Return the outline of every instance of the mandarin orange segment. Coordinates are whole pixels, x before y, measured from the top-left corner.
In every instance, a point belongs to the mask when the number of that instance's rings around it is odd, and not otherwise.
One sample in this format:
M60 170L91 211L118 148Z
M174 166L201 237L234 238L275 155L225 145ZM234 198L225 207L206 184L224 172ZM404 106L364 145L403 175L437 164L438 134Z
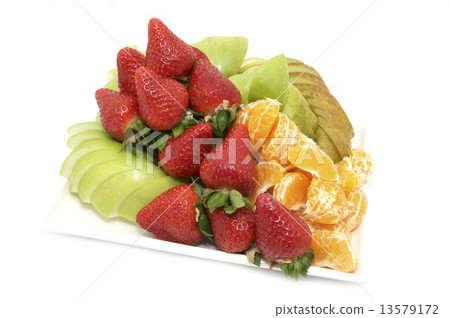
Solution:
M350 230L348 231L353 231L360 226L366 213L368 204L367 196L363 192L359 190L355 190L348 196L347 201L347 216L343 219L342 223Z
M266 191L270 188L281 182L282 179L286 171L285 168L278 163L274 161L269 161L265 162L261 162L256 165L256 167L258 178L256 188L248 198L253 204L255 202L258 195Z
M288 166L289 164L287 157L287 154L290 148L302 141L302 135L299 129L287 116L283 114L279 114L278 120L268 139L263 145L260 149L260 153L265 160L274 160L278 162L284 166Z
M268 137L278 119L279 114L280 104L277 100L267 98L263 100L259 100L244 106L243 110L239 111L234 125L243 124L248 128L250 139L253 144L257 143L259 139Z
M351 162L353 171L357 174L358 178L358 182L355 189L362 189L366 183L369 177L375 170L374 161L371 155L360 149L355 148L351 150L349 157Z
M343 220L347 212L346 207L347 205L345 192L341 188L336 181L332 181L321 179L315 177L312 182L308 190L306 209L304 213L308 218L314 222L326 224L335 224Z
M266 99L264 100L256 101L256 106L253 107L247 126L249 133L250 139L252 143L256 143L259 139L268 137L278 119L280 107L280 103L276 100L270 99Z
M356 269L357 259L349 240L343 234L333 231L323 230L312 233L311 247L314 251L315 259L313 263L314 266L331 268L343 272L352 272Z
M283 177L279 183L275 185L273 192L273 197L277 200L289 210L295 210L304 209L306 205L306 201L308 192L308 188L311 182L309 178L304 174L300 172L287 172Z
M236 119L233 125L234 126L238 125L239 124L243 124L247 126L248 121L250 117L249 113L251 112L249 111L241 110L239 111L238 111L236 115Z
M323 224L315 222L312 221L306 218L302 218L309 227L312 233L319 231L327 230L337 232L343 235L351 242L351 238L352 238L351 232L347 227L346 225L341 222L340 222L336 224Z
M291 148L288 153L288 160L298 168L306 171L320 178L330 180L338 180L338 174L337 169L330 157L323 152L320 148L313 140L303 135L302 134L301 143Z
M343 160L336 164L336 166L339 178L338 183L342 188L346 194L348 196L354 189L358 182L358 175L353 171L351 163L349 157L344 157Z

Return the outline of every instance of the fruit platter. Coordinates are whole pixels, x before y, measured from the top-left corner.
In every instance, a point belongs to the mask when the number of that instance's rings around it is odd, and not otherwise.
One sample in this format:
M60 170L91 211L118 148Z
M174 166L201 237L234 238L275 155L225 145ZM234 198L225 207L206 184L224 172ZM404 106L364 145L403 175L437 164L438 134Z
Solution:
M296 279L310 275L356 281L355 273L361 273L361 225L367 210L368 201L364 188L375 168L373 158L362 149L362 133L353 127L345 112L316 70L296 59L280 54L268 59L246 57L249 40L242 37L212 36L190 45L176 35L160 19L152 18L148 25L148 42L146 51L141 51L135 46L122 47L117 54L117 67L107 73L107 84L95 92L97 119L69 126L67 146L72 150L62 165L61 174L67 181L47 219L47 228L55 231L166 251L281 271L287 276Z

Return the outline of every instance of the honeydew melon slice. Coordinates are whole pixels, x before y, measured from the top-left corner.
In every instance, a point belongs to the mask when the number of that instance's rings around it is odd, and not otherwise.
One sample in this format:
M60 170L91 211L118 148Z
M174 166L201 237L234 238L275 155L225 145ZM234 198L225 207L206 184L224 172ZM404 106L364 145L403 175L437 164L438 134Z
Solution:
M91 152L101 149L107 149L119 152L122 147L121 143L119 143L111 139L101 138L99 139L90 139L83 142L79 144L65 160L62 166L60 173L61 176L68 178L70 177L74 166L79 159L84 155Z
M124 171L116 174L108 178L97 187L92 194L91 198L91 202L96 209L105 217L109 218L118 216L118 209L120 205L133 191L149 182L154 181L154 187L159 188L156 184L156 180L161 178L147 174L138 170L132 170L130 171Z
M257 67L255 72L253 73L253 77L248 97L249 102L251 102L269 97L269 98L278 99L283 105L286 94L286 91L289 85L289 75L287 62L284 54L280 54L273 57L263 64Z
M249 69L254 67L259 66L263 64L268 61L266 59L258 58L249 58L244 60L239 70L238 74L244 73L245 72Z
M83 175L80 179L78 183L78 193L82 202L90 202L91 196L97 187L103 182L110 177L116 174L125 171L129 171L133 169L125 164L124 160L118 159L120 160L111 160L103 162L96 164L88 169Z
M229 79L237 88L240 91L241 95L241 103L245 105L249 103L248 98L249 92L251 85L253 77L253 75L257 69L257 67L252 67L254 68L247 69L244 73L231 76Z
M93 121L91 122L87 122L75 124L68 128L66 133L70 136L89 130L97 130L104 131L104 129L101 123L97 121Z
M99 138L103 138L112 140L112 138L105 131L99 130L86 130L86 131L76 134L70 137L67 142L67 146L72 149L76 147L85 140Z
M184 179L169 176L164 178L154 179L149 179L142 185L125 198L119 207L117 213L121 216L133 222L136 222L136 216L141 209L148 204L155 198L165 191L171 188L182 184L186 184L188 181Z
M238 73L238 72L246 54L248 47L248 39L240 36L229 37L221 36L211 36L191 45L199 49L206 54L210 61L224 76L229 77Z
M78 186L79 181L85 172L91 167L98 163L113 160L122 159L125 163L126 156L126 152L108 149L100 149L88 153L80 157L78 161L74 165L72 172L70 176L70 192L77 192Z

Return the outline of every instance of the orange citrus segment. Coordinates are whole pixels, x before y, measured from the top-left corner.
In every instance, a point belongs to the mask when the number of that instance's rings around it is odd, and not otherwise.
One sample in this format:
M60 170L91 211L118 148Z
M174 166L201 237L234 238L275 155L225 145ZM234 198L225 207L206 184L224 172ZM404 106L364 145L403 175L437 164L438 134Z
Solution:
M279 114L278 120L268 139L263 145L260 149L260 153L265 160L274 160L285 166L289 165L287 158L287 154L290 148L294 145L300 143L302 139L302 135L299 129L287 116L283 114Z
M347 227L346 225L341 222L340 222L336 224L323 224L315 222L312 221L306 218L302 219L306 222L310 229L312 234L313 233L319 231L327 230L337 232L343 235L350 241L351 241L351 232Z
M347 201L347 216L343 219L342 223L350 230L348 231L353 231L360 226L366 213L368 204L367 196L363 192L359 190L355 190L348 196Z
M311 247L314 251L315 259L313 263L314 266L331 268L343 272L353 272L356 268L357 262L357 258L349 241L344 235L334 231L324 230L312 233Z
M268 137L279 116L280 103L276 100L270 99L264 99L266 100L256 101L256 106L253 107L247 126L252 143L256 143L259 139Z
M330 157L323 152L320 148L313 140L302 135L301 142L289 150L288 157L289 162L295 165L296 167L309 172L323 179L332 180L338 180L338 174L337 169Z
M307 199L307 204L305 212L305 215L314 222L326 224L335 224L341 221L346 215L346 197L345 193L335 181L330 181L318 178L314 178L308 190Z
M358 175L352 170L352 166L349 157L344 157L343 160L336 164L338 174L339 178L338 183L342 188L346 194L348 196L353 190L357 184L358 182Z
M297 210L305 208L310 179L304 174L300 172L287 172L283 177L279 183L275 185L273 192L273 197L277 200L289 210Z
M253 144L257 143L259 139L268 137L274 126L277 120L279 115L280 103L276 100L265 98L267 99L255 101L244 107L244 109L238 112L235 124L244 124L248 128L250 139Z
M375 168L374 165L374 161L371 155L360 149L355 148L351 150L349 157L351 162L353 171L357 174L358 178L358 182L355 189L362 189L366 183L370 175L374 172Z
M278 163L274 161L268 161L266 162L261 162L256 165L256 168L258 177L257 184L255 189L248 198L253 204L255 202L258 195L266 191L270 188L281 182L282 178L285 173L285 168Z
M251 112L249 111L239 110L236 115L236 119L233 125L234 126L238 125L239 124L244 124L246 127L250 117L249 113Z

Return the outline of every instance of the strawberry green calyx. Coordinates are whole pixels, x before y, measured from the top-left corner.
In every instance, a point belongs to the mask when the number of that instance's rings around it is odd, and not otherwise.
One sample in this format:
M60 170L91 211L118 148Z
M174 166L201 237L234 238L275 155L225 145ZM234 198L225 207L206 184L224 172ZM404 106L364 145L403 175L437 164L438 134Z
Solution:
M173 127L171 131L174 138L175 138L179 136L187 129L193 126L202 122L203 122L203 116L200 114L195 112L188 108L183 116L177 126Z
M197 210L197 220L199 228L202 234L208 239L213 242L215 242L215 240L214 236L212 232L211 224L206 212L206 209L200 201L193 203Z
M284 263L280 265L281 270L285 273L286 276L291 277L297 280L300 275L306 278L308 273L308 269L309 269L315 257L312 248L309 248L305 253L297 256L292 259L292 262Z
M223 207L226 213L230 214L234 213L237 209L244 207L244 206L253 211L253 207L250 201L239 192L237 190L221 189L215 189L203 188L199 183L194 183L193 185L196 193L201 199L202 208L207 208L211 214L218 208Z
M205 189L201 197L203 205L212 213L218 208L223 207L226 214L231 214L244 206L253 211L253 208L251 202L239 192L237 190L221 189Z
M228 130L234 123L236 119L236 115L238 110L240 106L236 104L237 105L230 105L228 100L224 100L223 103L218 106L215 110L213 114L205 116L204 120L208 122L212 125L214 133L214 137L222 138L227 135Z

